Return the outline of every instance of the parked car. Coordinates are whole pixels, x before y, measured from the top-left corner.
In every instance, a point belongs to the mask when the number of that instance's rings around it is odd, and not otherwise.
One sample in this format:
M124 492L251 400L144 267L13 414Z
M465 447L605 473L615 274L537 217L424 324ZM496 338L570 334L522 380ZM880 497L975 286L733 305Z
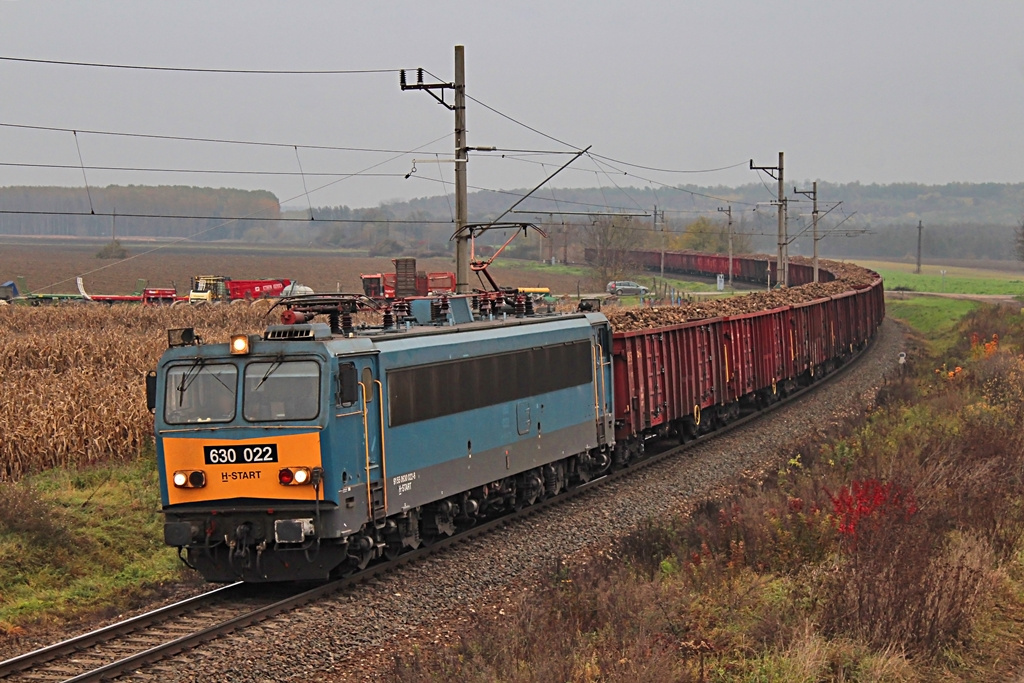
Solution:
M648 293L648 288L632 281L612 281L607 284L606 291L610 294L618 296L642 296Z

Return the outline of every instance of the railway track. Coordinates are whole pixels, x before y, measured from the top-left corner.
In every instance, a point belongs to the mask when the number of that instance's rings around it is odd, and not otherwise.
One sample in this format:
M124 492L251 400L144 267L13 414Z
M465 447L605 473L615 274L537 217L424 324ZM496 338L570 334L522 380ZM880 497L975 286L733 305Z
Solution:
M665 442L648 444L648 456L622 470L613 472L547 500L464 531L454 536L402 555L394 560L370 567L349 577L304 590L293 586L231 584L100 629L0 662L0 681L63 681L67 683L113 680L134 671L150 667L162 660L374 578L460 543L466 542L527 516L532 516L602 485L614 481L757 420L842 376L872 347L870 343L850 362L812 384L793 393L786 399L735 420L715 431L683 444Z
M264 609L281 600L280 596L268 593L258 596L251 586L238 582L160 608L7 660L0 663L0 679L7 681L81 681L102 680L189 648L225 632L217 629L231 623L239 616Z

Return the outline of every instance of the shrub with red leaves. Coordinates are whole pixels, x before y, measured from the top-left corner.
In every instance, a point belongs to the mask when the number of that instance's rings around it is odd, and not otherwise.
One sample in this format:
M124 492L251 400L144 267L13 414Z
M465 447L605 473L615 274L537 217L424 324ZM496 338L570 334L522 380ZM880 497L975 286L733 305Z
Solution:
M892 482L882 484L876 478L850 482L849 486L843 486L835 496L826 489L827 493L833 504L833 512L839 533L856 540L859 525L872 518L878 520L883 517L894 515L906 519L917 513L916 501L912 493Z

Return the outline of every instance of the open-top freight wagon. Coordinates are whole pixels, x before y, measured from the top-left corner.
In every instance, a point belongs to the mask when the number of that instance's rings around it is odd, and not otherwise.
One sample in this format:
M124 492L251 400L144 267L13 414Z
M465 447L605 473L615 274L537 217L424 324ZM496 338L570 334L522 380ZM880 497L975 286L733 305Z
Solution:
M616 332L613 338L613 367L616 395L616 440L625 443L634 435L674 432L684 439L709 430L748 411L765 406L835 370L866 345L885 315L881 278L877 278L872 285L855 286L849 292L760 312L698 320L662 327Z

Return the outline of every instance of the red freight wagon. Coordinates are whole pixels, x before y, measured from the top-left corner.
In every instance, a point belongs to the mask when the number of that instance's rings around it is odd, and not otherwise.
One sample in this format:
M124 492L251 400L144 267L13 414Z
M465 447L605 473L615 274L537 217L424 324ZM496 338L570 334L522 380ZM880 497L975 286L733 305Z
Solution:
M613 384L615 388L616 440L654 428L661 428L667 432L672 422L695 410L698 414L703 407L714 405L717 399L715 394L716 356L712 350L713 337L706 321L695 321L669 327L614 333L613 338Z
M807 384L841 364L866 343L885 315L881 280L846 293L781 308L736 316L699 320L665 327L614 333L613 338L613 368L615 393L616 441L641 445L643 441L629 438L639 434L666 436L673 433L684 439L771 402ZM627 459L633 454L618 455L619 459Z

